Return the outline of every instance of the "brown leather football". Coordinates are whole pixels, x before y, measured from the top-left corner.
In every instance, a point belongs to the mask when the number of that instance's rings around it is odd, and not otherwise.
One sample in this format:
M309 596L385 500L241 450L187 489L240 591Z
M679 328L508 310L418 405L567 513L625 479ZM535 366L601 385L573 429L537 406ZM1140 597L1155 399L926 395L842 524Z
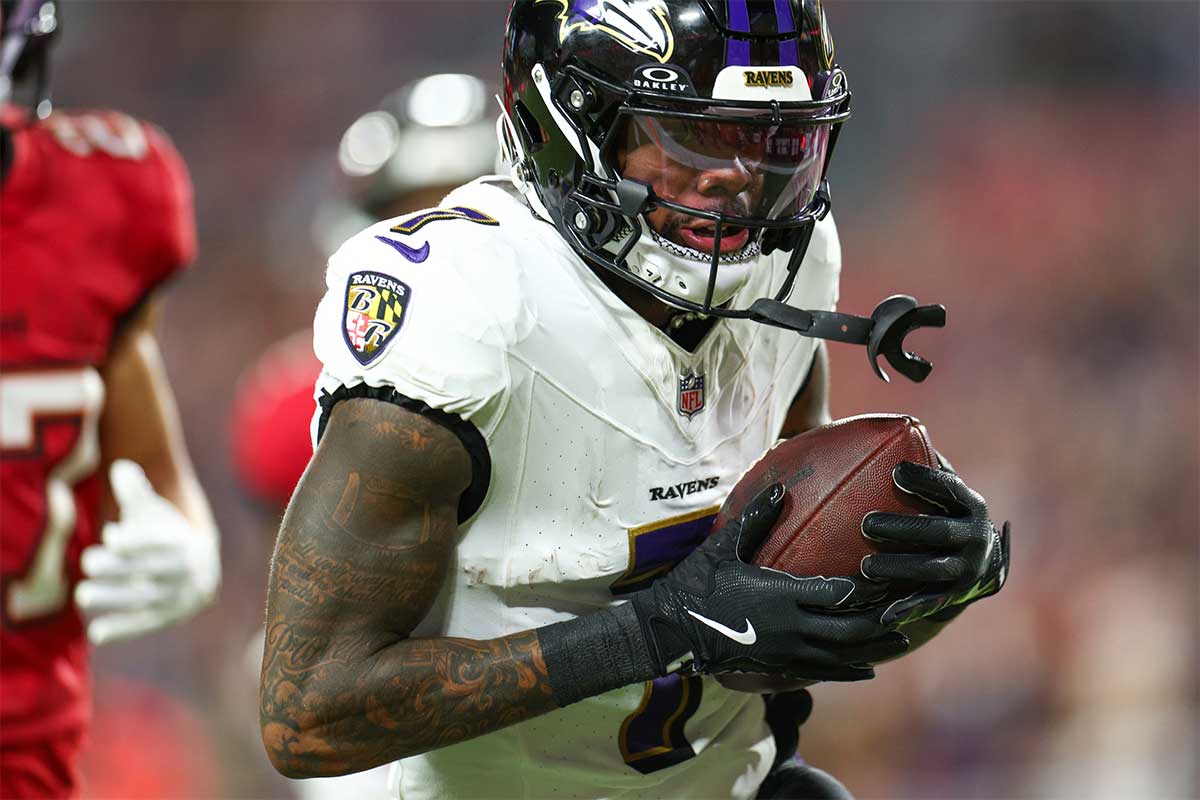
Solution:
M892 479L893 467L906 460L937 468L939 462L923 425L914 417L906 415L874 414L842 419L778 443L744 474L726 499L713 529L718 529L728 518L739 515L753 496L774 482L782 482L786 488L783 508L772 532L753 558L755 564L776 568L798 576L857 576L862 557L879 550L861 534L860 522L868 512L876 510L903 513L938 513L923 501L898 489Z
M940 464L923 425L914 416L875 414L842 419L778 443L747 471L732 489L713 526L715 531L730 518L740 515L751 499L768 486L779 481L786 487L783 509L769 537L754 555L753 563L786 571L797 576L858 576L862 557L882 549L861 535L861 521L868 512L876 510L904 513L938 513L937 509L897 488L891 478L894 467L905 460L936 467ZM729 673L714 676L725 688L752 693L790 692L811 683L752 673ZM906 594L909 587L893 587Z

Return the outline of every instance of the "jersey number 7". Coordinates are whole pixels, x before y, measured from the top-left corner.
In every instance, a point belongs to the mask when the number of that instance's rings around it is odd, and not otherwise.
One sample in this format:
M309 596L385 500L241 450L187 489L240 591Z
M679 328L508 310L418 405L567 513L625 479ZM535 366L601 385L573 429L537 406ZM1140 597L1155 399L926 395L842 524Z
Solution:
M624 720L618 735L618 743L623 761L642 774L654 772L692 758L696 753L684 735L684 725L699 710L703 680L698 676L685 676L674 673L645 683L642 700L638 708ZM630 555L628 569L611 586L612 593L618 596L644 588L684 558L707 537L720 507L712 507L637 527L629 531Z
M6 550L14 540L33 541L33 549L20 576L4 576L4 616L7 621L19 624L54 614L68 606L68 582L64 563L68 544L76 528L77 510L73 486L96 471L100 456L98 421L104 398L104 382L91 366L66 369L12 373L0 377L0 453L6 476L14 485L4 488L4 514L14 514L12 492L19 492L29 484L15 480L14 469L36 476L41 485L41 524L30 540L11 527L12 520L5 520Z

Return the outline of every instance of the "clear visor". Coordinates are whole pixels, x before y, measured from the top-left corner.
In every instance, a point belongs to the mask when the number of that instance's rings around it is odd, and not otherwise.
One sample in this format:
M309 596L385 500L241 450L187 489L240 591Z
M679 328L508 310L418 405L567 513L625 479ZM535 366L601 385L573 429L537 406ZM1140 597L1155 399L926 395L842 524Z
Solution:
M650 184L658 197L704 211L776 221L801 214L813 199L821 180L831 124L803 118L786 118L779 123L745 120L718 121L629 113L623 137L619 137L617 159L621 176Z

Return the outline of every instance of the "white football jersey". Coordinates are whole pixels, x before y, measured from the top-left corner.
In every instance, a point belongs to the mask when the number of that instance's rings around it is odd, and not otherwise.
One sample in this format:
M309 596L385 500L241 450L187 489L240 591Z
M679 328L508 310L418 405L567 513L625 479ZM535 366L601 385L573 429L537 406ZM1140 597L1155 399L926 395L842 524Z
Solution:
M688 352L623 304L576 256L550 225L535 218L507 179L491 177L466 185L445 198L442 208L376 224L351 239L329 259L328 286L315 318L315 350L324 366L317 395L357 384L384 387L470 421L485 438L492 466L482 505L462 524L453 566L435 605L414 635L490 639L572 618L613 603L662 574L700 542L733 483L774 441L812 362L816 341L785 330L741 320L719 320L694 352ZM753 797L776 755L759 696L726 690L711 678L674 676L631 685L484 736L398 762L392 773L392 791L400 798L498 797L519 798ZM841 253L833 220L818 223L789 302L808 309L834 309ZM779 286L787 261L782 253L773 263L774 274L756 274L733 301L737 308Z

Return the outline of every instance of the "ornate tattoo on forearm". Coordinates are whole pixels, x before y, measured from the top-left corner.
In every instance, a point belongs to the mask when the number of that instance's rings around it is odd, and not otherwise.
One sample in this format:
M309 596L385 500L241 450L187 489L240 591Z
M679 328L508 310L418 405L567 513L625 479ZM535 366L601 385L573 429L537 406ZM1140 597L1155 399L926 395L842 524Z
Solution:
M408 636L429 610L445 578L456 532L456 501L471 473L465 451L454 435L422 417L374 399L339 403L322 445L285 518L274 553L268 597L266 641L260 691L262 733L269 755L280 772L296 777L352 772L487 733L556 708L536 633L528 631L489 641L442 638L414 639Z

